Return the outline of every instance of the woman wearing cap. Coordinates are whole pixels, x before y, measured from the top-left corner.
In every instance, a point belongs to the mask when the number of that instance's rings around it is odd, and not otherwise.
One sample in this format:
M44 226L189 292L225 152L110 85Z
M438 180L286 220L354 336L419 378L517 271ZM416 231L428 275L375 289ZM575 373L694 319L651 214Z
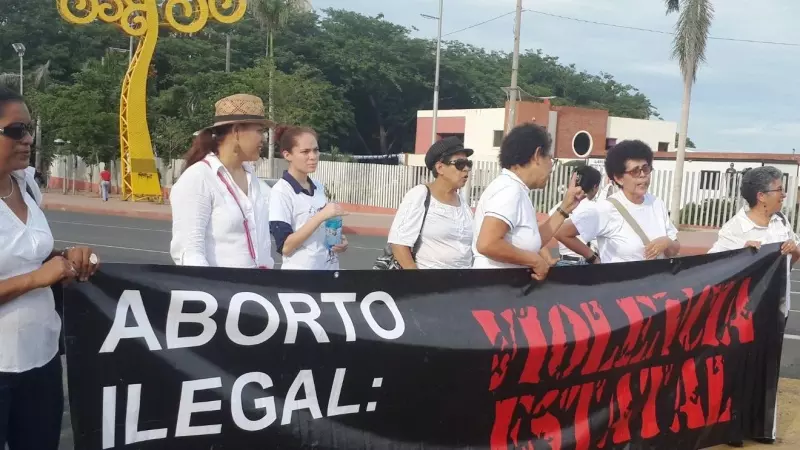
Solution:
M173 221L173 235L170 254L177 265L269 269L273 267L268 220L268 201L264 186L255 175L251 163L259 159L263 142L264 129L270 125L264 117L264 108L261 99L252 95L238 94L219 100L216 104L214 124L199 133L185 157L186 167L171 191L170 198Z
M569 188L556 213L539 226L530 195L531 189L546 187L553 165L552 140L546 128L533 124L524 124L513 129L503 140L499 156L500 163L503 168L501 174L487 186L478 203L475 215L475 233L473 247L475 255L474 268L503 268L526 267L533 269L533 279L544 280L551 266L539 253L581 200L584 195L580 187L575 185L575 176L573 175Z
M405 195L392 224L388 239L394 257L403 269L458 269L471 267L473 259L471 247L473 232L473 215L466 200L459 195L459 190L464 187L469 177L472 163L468 158L473 154L473 150L465 149L459 138L451 137L439 141L432 145L426 155L425 161L428 169L433 173L434 181L427 185L420 185L413 188Z
M0 448L48 450L57 450L59 446L63 405L62 364L58 354L61 321L56 311L51 286L59 282L86 281L98 268L98 257L88 247L78 247L60 251L54 249L54 240L46 218L39 206L43 196L34 178L34 170L29 164L32 142L31 117L22 97L15 92L0 87Z
M609 263L638 261L677 256L681 247L677 239L678 231L671 221L665 203L648 192L651 179L653 152L647 144L638 140L624 140L608 150L605 162L606 173L620 190L598 203L596 208L584 210L574 214L570 221L558 232L557 239L569 248L585 258L588 263ZM589 248L579 236L587 242L597 238L599 253Z
M283 126L276 129L276 139L283 157L290 165L281 178L273 187L270 197L270 230L275 240L277 250L282 256L282 270L339 270L339 254L346 251L348 246L346 237L342 236L342 242L329 248L326 244L326 231L323 225L330 219L348 214L336 203L328 202L323 185L308 176L316 171L319 160L319 150L316 131L307 127Z

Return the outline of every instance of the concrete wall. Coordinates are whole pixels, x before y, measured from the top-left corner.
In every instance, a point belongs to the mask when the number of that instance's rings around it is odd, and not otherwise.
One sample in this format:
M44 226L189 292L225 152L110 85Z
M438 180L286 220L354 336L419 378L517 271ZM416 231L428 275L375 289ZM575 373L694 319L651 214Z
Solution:
M501 108L490 108L488 109L449 110L439 111L437 121L437 134L463 134L465 147L473 149L475 153L472 159L479 160L496 160L499 147L494 147L494 137L495 131L503 131L505 109ZM432 111L419 111L417 117L417 132L415 146L415 154L425 154L431 145Z
M645 120L614 117L609 117L607 133L607 138L619 141L630 139L638 139L643 141L649 145L654 152L658 152L659 142L664 142L668 143L668 151L675 151L675 135L677 132L677 124L673 122L654 120Z

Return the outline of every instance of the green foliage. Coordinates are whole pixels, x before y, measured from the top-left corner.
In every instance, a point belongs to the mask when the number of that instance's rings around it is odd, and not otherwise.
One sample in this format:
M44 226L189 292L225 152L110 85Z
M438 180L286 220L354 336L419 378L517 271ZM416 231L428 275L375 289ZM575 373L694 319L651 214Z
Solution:
M737 211L737 203L736 199L728 198L719 198L715 199L706 199L699 203L691 203L686 205L681 211L681 223L685 224L708 225L712 225L721 226L733 217Z
M686 143L686 148L696 148L696 146L694 142L687 136ZM675 147L677 148L679 145L679 133L676 133L675 138Z
M148 110L152 137L157 154L164 158L181 154L188 146L193 132L209 124L216 99L238 92L254 93L269 103L270 64L264 59L271 31L274 51L273 103L275 121L313 126L319 132L322 150L336 146L345 154L386 154L413 150L417 110L431 108L435 63L435 41L413 38L408 28L389 22L381 16L370 17L353 12L334 9L324 11L323 17L282 8L287 0L254 0L246 17L234 25L212 23L193 36L162 30L152 64L154 74L148 87ZM128 55L108 48L128 49L128 39L113 25L98 23L77 27L61 19L52 0L9 1L0 11L0 73L17 73L19 61L10 44L20 41L26 45L25 68L27 74L48 63L49 84L26 92L33 107L42 109L44 143L56 137L73 141L72 152L104 159L117 156L119 91ZM658 115L645 95L603 73L596 76L559 63L558 58L530 50L520 56L519 87L534 95L555 95L554 104L606 108L615 116L645 118ZM441 71L440 105L441 109L501 107L506 100L501 88L508 85L512 58L506 52L491 52L452 40L443 45ZM231 73L224 73L226 35L231 34Z

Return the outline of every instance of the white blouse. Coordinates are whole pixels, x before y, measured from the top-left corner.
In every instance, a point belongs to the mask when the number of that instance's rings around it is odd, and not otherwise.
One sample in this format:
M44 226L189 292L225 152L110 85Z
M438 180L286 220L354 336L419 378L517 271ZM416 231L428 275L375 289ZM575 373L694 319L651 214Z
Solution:
M43 366L55 357L58 352L61 322L55 308L52 290L48 287L33 290L0 306L0 372L19 373ZM40 268L53 251L54 240L46 218L38 204L43 197L34 179L35 169L30 168L13 173L28 209L27 222L22 222L4 202L0 200L0 279L6 279L32 272ZM35 198L31 198L26 189L26 183Z
M776 214L771 217L769 224L765 227L755 224L747 215L747 208L742 208L727 222L723 226L718 233L718 238L708 253L714 253L744 248L747 241L756 241L764 245L776 243L781 243L792 240L800 244L798 237L793 231L790 223Z
M413 248L419 236L421 235L420 246L415 257L418 269L462 269L471 267L473 260L471 247L473 235L473 215L465 200L459 195L460 206L454 206L439 202L431 195L427 217L423 220L425 211L424 204L428 189L422 184L411 189L404 197L393 221L388 238L389 243Z
M506 223L510 227L504 239L514 246L525 251L536 253L540 251L542 244L536 213L530 197L530 190L518 176L507 169L503 169L500 175L489 184L481 196L476 209L473 242L473 252L475 256L473 268L508 268L525 267L512 264L503 263L489 259L477 252L477 242L484 218L487 216L496 218Z
M239 188L218 158L211 153L203 160L187 168L172 188L170 195L173 225L172 230L171 255L176 265L242 268L273 267L274 263L271 253L271 243L269 231L269 212L267 187L253 173L253 167L247 163L242 166L247 170L248 190L247 195ZM255 261L251 254L251 246L255 256Z

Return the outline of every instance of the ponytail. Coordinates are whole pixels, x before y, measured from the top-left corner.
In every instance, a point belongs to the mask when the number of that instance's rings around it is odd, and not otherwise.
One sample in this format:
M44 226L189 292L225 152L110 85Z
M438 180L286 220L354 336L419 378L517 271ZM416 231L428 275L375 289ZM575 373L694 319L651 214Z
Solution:
M185 161L184 171L196 163L202 161L209 153L217 153L217 143L211 129L203 129L194 139L192 145L184 157Z

